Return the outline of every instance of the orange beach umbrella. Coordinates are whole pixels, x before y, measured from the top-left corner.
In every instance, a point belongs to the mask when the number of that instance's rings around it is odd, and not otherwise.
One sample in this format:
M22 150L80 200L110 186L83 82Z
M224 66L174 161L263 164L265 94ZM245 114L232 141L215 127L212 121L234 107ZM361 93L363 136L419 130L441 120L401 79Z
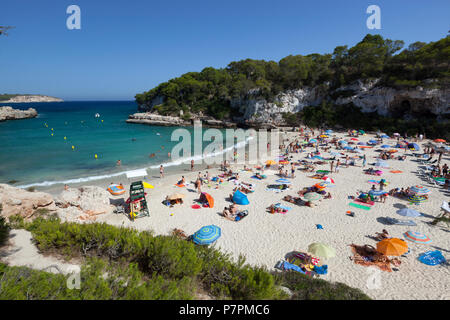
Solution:
M388 238L390 239L385 239L377 243L377 251L385 255L390 256L400 256L408 251L408 246L406 242L404 240L396 238Z

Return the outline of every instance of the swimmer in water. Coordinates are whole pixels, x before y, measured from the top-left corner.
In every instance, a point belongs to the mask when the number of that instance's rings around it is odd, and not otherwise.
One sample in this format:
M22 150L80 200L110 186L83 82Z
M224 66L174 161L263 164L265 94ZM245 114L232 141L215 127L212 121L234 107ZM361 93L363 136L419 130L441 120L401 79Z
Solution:
M151 158L155 157L155 153L153 153L148 156Z
M121 160L117 160L116 164L117 166L121 166Z

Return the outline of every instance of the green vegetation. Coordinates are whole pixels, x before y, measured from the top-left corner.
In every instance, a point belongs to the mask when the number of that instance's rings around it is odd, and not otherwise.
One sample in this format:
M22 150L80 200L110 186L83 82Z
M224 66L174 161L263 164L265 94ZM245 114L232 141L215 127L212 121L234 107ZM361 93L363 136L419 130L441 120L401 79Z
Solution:
M1 217L2 207L0 204L0 247L6 244L7 240L9 235L10 227L7 223L5 218L2 215Z
M218 299L284 299L288 297L276 286L281 284L291 289L295 299L369 299L362 291L340 284L333 284L322 280L306 278L298 274L282 273L274 274L263 268L249 266L241 256L236 263L229 254L225 254L211 247L197 246L191 242L172 236L155 236L149 231L139 232L135 230L97 223L88 224L62 223L54 217L36 219L32 222L25 223L21 218L11 218L11 224L16 227L23 227L32 232L33 237L41 252L62 255L68 259L76 257L85 260L81 272L81 290L66 290L65 277L23 268L11 268L0 264L0 299L185 299L196 298L199 293L206 293ZM101 277L106 271L107 277Z
M428 44L417 42L397 54L403 47L404 41L385 39L379 35L368 35L353 47L337 46L332 54L289 55L278 62L248 59L230 63L226 68L218 69L208 67L199 72L190 72L161 84L149 91L136 95L136 101L139 105L149 107L153 106L153 110L163 115L178 115L180 110L194 114L201 112L219 119L231 118L239 113L231 106L233 101L248 98L264 98L271 102L276 102L275 98L280 92L305 86L318 86L330 94L330 98L335 99L339 96L349 96L351 92L332 93L334 89L349 84L358 79L368 79L381 78L380 84L397 87L409 87L418 85L439 87L449 85L450 73L450 36ZM162 104L158 98L163 97ZM432 79L432 84L427 82Z

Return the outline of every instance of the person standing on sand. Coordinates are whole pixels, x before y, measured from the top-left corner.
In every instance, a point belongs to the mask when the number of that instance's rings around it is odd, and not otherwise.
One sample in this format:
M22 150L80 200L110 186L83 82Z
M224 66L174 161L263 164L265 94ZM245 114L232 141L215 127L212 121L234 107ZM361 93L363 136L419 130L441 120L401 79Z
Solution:
M366 155L364 154L363 158L363 162L362 167L364 168L366 165Z
M339 172L340 160L341 159L338 159L336 165L336 167L335 172L338 173Z
M196 187L199 194L201 194L201 182L200 178L197 178L196 182L195 180L195 187Z
M160 178L162 179L164 176L164 169L163 165L160 165Z
M331 161L330 166L330 173L333 173L334 163L334 161Z
M194 169L194 160L191 160L191 171L195 170Z

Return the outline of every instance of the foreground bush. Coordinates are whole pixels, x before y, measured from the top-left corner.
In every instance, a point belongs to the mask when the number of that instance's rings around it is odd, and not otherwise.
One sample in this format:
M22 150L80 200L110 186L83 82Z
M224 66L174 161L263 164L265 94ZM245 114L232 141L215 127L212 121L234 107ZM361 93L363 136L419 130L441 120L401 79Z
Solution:
M326 281L302 277L295 273L288 278L284 278L289 274L275 275L263 268L249 266L241 256L235 263L230 256L211 247L197 246L191 242L179 239L173 236L154 236L148 231L141 232L131 229L113 226L103 223L82 224L72 223L60 223L59 219L50 217L46 219L39 218L30 223L22 224L26 229L32 232L33 238L40 250L46 253L55 253L69 258L82 257L88 261L82 272L82 283L87 283L91 288L84 288L76 298L85 299L108 299L112 297L119 299L187 299L196 297L197 292L201 291L220 299L282 299L288 297L278 287L281 283L295 292L294 299L333 299L340 298L355 299L368 298L361 291L339 284L331 284ZM107 280L98 280L105 272L109 275ZM105 288L98 291L99 286Z

